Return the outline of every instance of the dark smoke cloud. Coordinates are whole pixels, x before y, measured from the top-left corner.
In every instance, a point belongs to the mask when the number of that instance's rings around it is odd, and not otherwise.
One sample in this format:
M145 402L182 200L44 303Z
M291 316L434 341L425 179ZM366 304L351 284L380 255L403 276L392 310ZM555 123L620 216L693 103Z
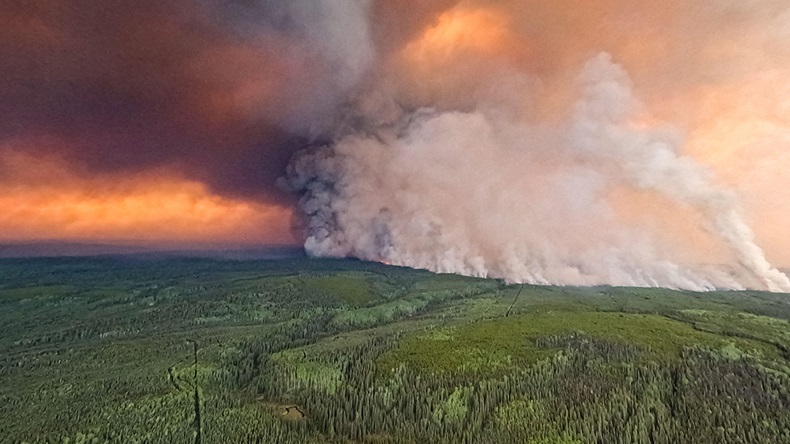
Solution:
M199 0L143 1L106 0L10 0L0 3L0 150L18 149L19 142L46 138L48 143L28 149L42 156L57 155L97 173L142 171L163 166L205 183L216 193L290 205L294 198L274 185L294 152L318 140L331 140L338 129L353 124L348 106L373 70L374 45L380 54L398 50L455 1L409 2L239 0L216 2ZM368 24L372 17L378 24L371 30Z
M337 54L321 55L322 48L311 47L309 34L321 19L285 6L286 2L208 2L181 0L166 1L12 0L0 3L0 150L9 141L46 136L59 142L38 148L81 163L92 171L139 171L164 165L209 184L216 192L282 202L289 199L273 185L293 152L321 132L321 118L338 106L345 91L328 78L340 78L332 64Z

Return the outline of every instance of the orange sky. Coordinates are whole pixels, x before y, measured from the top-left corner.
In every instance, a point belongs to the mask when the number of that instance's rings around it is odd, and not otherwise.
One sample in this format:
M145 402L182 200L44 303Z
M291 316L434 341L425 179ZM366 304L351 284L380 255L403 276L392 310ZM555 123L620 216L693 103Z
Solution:
M200 182L175 176L166 170L153 170L135 174L81 175L78 169L61 160L35 158L18 152L0 156L0 171L7 172L0 187L0 241L25 241L58 239L73 241L103 241L153 246L182 247L198 247L207 245L282 244L297 242L289 228L292 214L290 208L247 200L224 197L211 192Z

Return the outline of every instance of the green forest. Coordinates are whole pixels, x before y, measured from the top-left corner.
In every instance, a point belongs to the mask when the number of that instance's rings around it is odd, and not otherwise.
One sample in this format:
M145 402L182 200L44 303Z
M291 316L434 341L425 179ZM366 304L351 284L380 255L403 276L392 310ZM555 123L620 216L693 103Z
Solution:
M227 260L160 257L109 257L0 259L0 443L478 443L790 443L790 295L751 291L695 292L640 288L532 286L342 259Z

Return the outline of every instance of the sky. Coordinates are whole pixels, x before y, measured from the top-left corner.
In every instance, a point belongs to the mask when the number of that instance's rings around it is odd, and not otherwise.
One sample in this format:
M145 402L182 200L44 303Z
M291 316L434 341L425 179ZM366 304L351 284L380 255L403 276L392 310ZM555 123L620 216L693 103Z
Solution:
M790 173L790 7L785 0L636 1L334 0L299 1L237 0L223 1L5 0L0 11L0 241L57 240L101 241L164 246L303 244L317 254L350 255L443 269L434 253L419 252L421 260L397 233L419 242L420 234L396 223L378 224L357 216L368 210L397 220L413 220L414 211L432 215L431 223L499 233L517 231L519 220L550 240L543 251L534 240L449 238L472 246L458 251L467 265L478 257L488 264L509 244L548 253L529 257L543 264L561 256L563 264L576 263L573 252L620 249L638 237L659 261L669 258L673 264L744 262L742 247L717 229L717 211L734 211L748 229L737 236L754 240L771 264L790 267ZM726 197L726 210L697 195L647 184L635 169L612 172L630 162L646 162L621 149L606 161L597 147L594 155L579 154L578 143L556 139L579 126L586 95L583 77L600 75L609 72L627 91L627 124L635 147L646 138L671 145L672 162L692 163L697 186ZM477 182L487 195L452 202L467 213L439 211L443 199L430 197L445 185L446 194L475 193L460 184L443 185L431 180L450 158L489 168ZM503 225L477 217L520 206L518 199L497 191L515 182L530 205L516 211L517 219ZM332 185L331 222L317 217L316 186ZM302 177L304 154L328 149L319 173ZM401 159L386 157L403 146L423 147L423 155ZM601 243L592 248L586 239L566 240L581 229ZM388 154L373 156L365 147L378 139ZM419 206L382 200L414 194ZM379 239L363 247L350 245L348 237ZM508 170L516 158L530 177ZM582 228L558 222L583 219L592 221ZM611 240L627 231L639 232L630 240ZM618 252L611 260L640 262ZM457 136L477 123L481 132ZM376 230L386 230L386 253ZM577 200L601 205L580 210ZM541 195L563 204L539 203ZM356 210L353 223L343 215ZM407 189L403 181L422 184Z

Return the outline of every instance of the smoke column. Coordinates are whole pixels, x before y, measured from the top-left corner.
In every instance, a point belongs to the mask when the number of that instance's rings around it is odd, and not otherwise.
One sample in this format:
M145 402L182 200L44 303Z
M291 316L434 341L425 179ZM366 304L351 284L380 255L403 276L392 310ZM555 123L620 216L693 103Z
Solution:
M738 212L729 193L713 185L705 168L680 154L671 134L635 128L629 121L638 106L624 71L603 53L588 62L580 76L582 95L568 121L549 129L507 119L497 112L438 112L425 108L410 114L392 127L379 128L374 135L350 134L335 144L297 158L291 167L291 185L305 193L301 206L309 216L309 233L305 246L310 254L321 256L351 256L443 272L503 278L513 282L582 285L606 284L701 289L742 286L741 281L778 292L790 289L787 276L770 267ZM682 205L692 206L705 215L708 228L735 252L747 275L739 279L716 271L685 267L660 254L646 235L618 223L606 201L606 189L622 184L656 191Z
M656 286L697 290L754 288L790 292L790 279L769 264L739 210L735 194L717 183L710 170L682 152L685 141L681 130L646 118L645 106L636 98L630 77L610 54L603 52L589 58L575 75L567 78L573 101L557 120L534 118L534 77L503 68L487 71L473 68L475 88L463 94L439 92L436 106L404 107L391 82L380 82L360 93L349 112L354 123L336 132L333 142L309 149L296 156L288 169L287 186L303 195L300 204L306 216L306 251L313 256L354 257L431 270L538 284ZM734 263L728 267L694 262L680 245L663 245L664 236L652 229L622 221L613 198L619 190L648 193L678 214L693 214L710 237L729 251Z

